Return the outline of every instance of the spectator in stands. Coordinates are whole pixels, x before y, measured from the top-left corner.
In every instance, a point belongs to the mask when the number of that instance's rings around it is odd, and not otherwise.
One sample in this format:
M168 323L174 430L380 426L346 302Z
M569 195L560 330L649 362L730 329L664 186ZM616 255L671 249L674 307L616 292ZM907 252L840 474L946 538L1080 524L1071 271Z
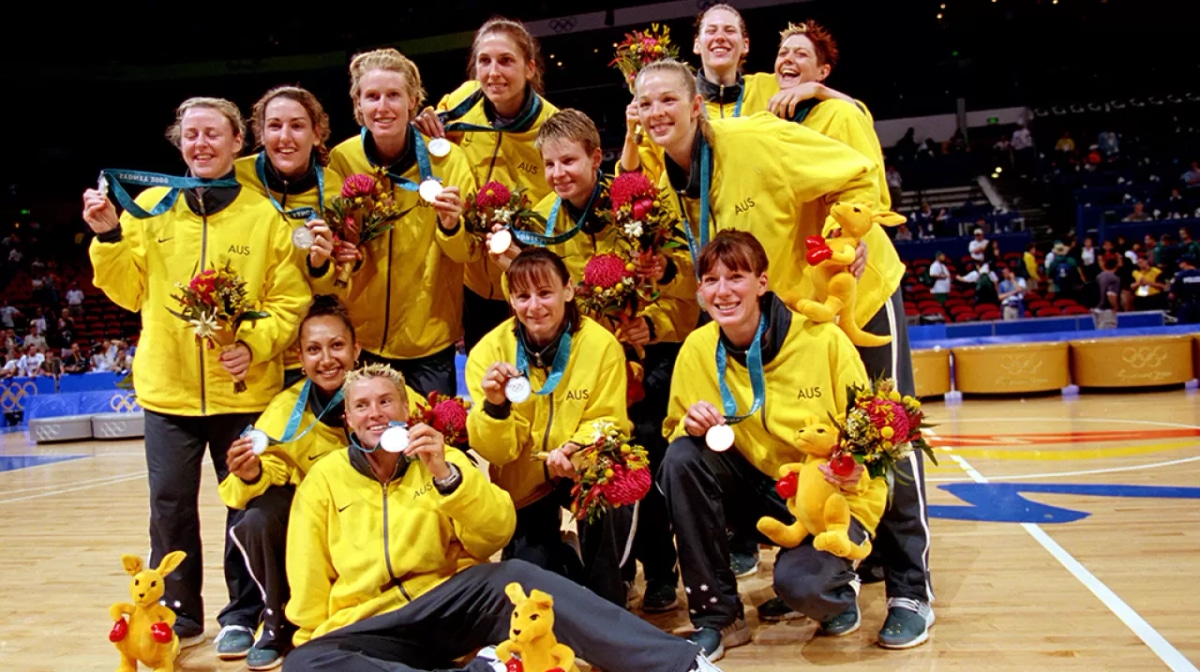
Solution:
M956 130L952 136L948 139L944 148L944 154L959 154L969 151L966 141L961 128Z
M1023 277L1027 280L1027 285L1032 289L1037 290L1041 287L1043 280L1037 258L1037 245L1032 241L1028 243L1022 258L1022 264L1024 271Z
M912 214L909 219L917 228L918 236L922 238L933 237L932 233L934 225L934 214L928 202L923 200L920 205L920 209Z
M1016 276L1011 266L1005 266L1002 271L1003 278L999 284L998 295L1002 307L1004 320L1015 320L1024 316L1024 293L1026 289L1026 283L1024 279Z
M15 307L9 304L9 300L6 295L0 298L0 323L4 328L11 329L15 328L16 324L15 319L21 316L21 312Z
M1197 258L1189 254L1179 258L1179 270L1176 274L1170 286L1170 297L1174 307L1174 315L1180 323L1195 323L1200 322L1200 270L1196 269Z
M1200 188L1200 162L1193 161L1191 164L1190 169L1181 175L1181 180L1187 188Z
M902 188L903 180L901 174L894 164L888 164L886 170L886 178L891 204L891 209L897 212L902 198Z
M1182 255L1190 255L1195 259L1200 260L1200 241L1193 240L1189 227L1181 227L1178 232L1180 239L1179 244Z
M1104 256L1101 263L1103 269L1096 279L1098 289L1099 299L1096 309L1100 310L1118 312L1120 305L1121 281L1116 271L1120 263L1120 256Z
M1075 259L1071 256L1069 247L1062 242L1056 244L1052 252L1054 256L1049 267L1049 278L1052 285L1052 292L1059 298L1074 298L1084 280L1082 273Z
M1143 255L1138 258L1138 268L1133 271L1134 282L1131 288L1133 293L1132 304L1132 310L1161 310L1165 308L1165 296L1163 292L1167 287L1165 283L1159 281L1162 271L1157 267L1152 265L1150 260L1147 256Z
M999 302L997 287L998 279L995 273L991 269L989 264L985 262L981 263L970 262L972 267L966 275L955 276L957 281L973 285L975 289L975 305L994 304Z
M19 247L13 247L8 254L8 262L15 268L20 266L24 256Z
M129 355L125 346L121 345L118 349L113 364L113 371L123 375L128 373L132 367L133 363L133 358Z
M938 251L935 255L935 260L928 269L928 273L932 281L932 285L930 290L932 297L941 304L945 304L951 290L951 275L949 269L945 263L946 257L945 252Z
M3 354L3 365L0 369L0 379L7 379L19 375L19 358L15 357L10 354Z
M1100 272L1099 259L1099 253L1094 244L1093 238L1089 236L1084 238L1083 245L1077 251L1079 265L1083 273L1085 280L1089 282L1095 278Z
M990 241L985 238L984 232L983 228L975 228L973 232L974 239L968 243L968 249L970 257L977 263L983 263L986 259L986 253L987 249L990 245Z
M26 377L34 377L42 374L42 366L45 361L45 357L42 353L42 349L36 345L26 345L25 354L20 358L18 366L18 375Z
M895 230L896 231L894 240L898 241L913 241L913 233L908 227L907 223L904 224L900 224Z
M64 371L68 373L84 373L88 371L89 367L89 360L83 353L78 342L73 342L71 346L70 352L63 362L64 366Z
M935 237L939 235L944 236L951 235L955 235L953 217L949 209L945 207L940 207L934 219L934 222L931 228L932 236Z
M1012 147L1007 134L1002 134L992 148L994 155L998 162L1002 163L1004 167L1011 168L1013 164L1012 159Z
M7 329L4 338L3 346L5 352L12 353L22 347L23 343L23 339L20 338L13 329Z
M1107 128L1097 136L1097 140L1098 148L1104 158L1110 162L1116 158L1120 152L1119 139L1117 134L1110 128Z
M1022 122L1017 130L1013 133L1011 144L1014 160L1014 168L1021 177L1026 177L1034 162L1034 142L1029 128Z
M76 328L74 320L70 314L69 308L63 308L57 322L58 331L64 348L74 341L74 337Z
M1074 154L1076 147L1069 131L1065 131L1056 143L1055 148L1056 151L1063 154Z
M1175 242L1174 238L1170 233L1165 233L1160 237L1158 245L1154 246L1152 257L1153 263L1163 271L1164 279L1174 275L1179 257L1182 256L1182 250Z
M84 294L76 282L71 282L68 290L66 294L66 298L71 316L77 319L83 315L82 306L84 299Z
M99 372L107 372L112 370L110 361L106 354L105 346L103 344L98 347L93 345L92 351L90 367L92 371Z
M29 270L31 277L37 278L41 278L44 276L46 268L45 264L40 257L35 256L29 266Z
M890 153L899 161L904 161L914 159L917 151L917 144L915 140L915 127L909 127L903 136L896 142Z
M47 326L47 324L44 311L39 309L35 313L35 319L30 323L31 333L35 330L44 336Z
M42 366L43 374L55 378L55 380L59 379L64 372L64 366L63 361L59 355L58 349L52 348L47 350L44 356L44 361Z
M23 345L27 348L34 345L42 349L44 349L48 347L46 340L35 323L30 326L30 334L24 338Z
M1152 221L1153 217L1149 213L1145 212L1145 207L1143 201L1136 201L1131 212L1123 218L1122 222L1137 222Z

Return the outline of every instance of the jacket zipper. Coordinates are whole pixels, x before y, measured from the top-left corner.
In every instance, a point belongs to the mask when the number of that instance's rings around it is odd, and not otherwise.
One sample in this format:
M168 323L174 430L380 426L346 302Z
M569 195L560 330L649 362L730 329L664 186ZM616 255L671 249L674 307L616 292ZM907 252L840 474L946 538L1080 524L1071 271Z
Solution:
M386 290L385 317L383 325L383 332L381 335L380 356L385 358L387 334L390 328L391 284L392 274L392 264L394 237L394 227L389 231L388 248L388 256L386 280Z
M408 602L412 602L412 598L407 592L401 582L395 575L390 556L390 536L389 532L390 526L389 522L388 487L389 483L381 483L381 492L383 499L383 509L384 553L385 561L389 575L392 581L399 589L403 596Z
M202 416L207 414L206 405L205 356L206 343L198 342L198 352L200 372L201 412ZM206 269L207 235L207 217L205 207L203 201L203 193L200 193L197 199L202 218L202 238L201 257L199 271L202 272Z
M553 425L554 411L554 398L552 393L549 396L550 407L546 427L546 431L543 437L543 444L542 451L544 452L548 451L548 440L550 435L550 431Z
M718 105L720 112L720 118L725 118L725 110L724 108L725 104L724 93L725 85L719 85Z

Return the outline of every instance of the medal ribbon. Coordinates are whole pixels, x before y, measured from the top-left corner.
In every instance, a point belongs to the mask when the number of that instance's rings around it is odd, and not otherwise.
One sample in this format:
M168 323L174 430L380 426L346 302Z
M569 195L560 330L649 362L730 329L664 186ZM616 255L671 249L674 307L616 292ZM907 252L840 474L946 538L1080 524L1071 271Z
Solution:
M565 329L558 342L558 348L549 374L542 388L534 393L540 396L544 396L552 394L560 383L569 360L572 338L569 329ZM528 375L529 366L523 338L518 337L515 367L524 375Z
M698 241L697 234L693 234L683 197L682 192L677 192L677 196L684 230L697 279L700 280L699 259L700 253L709 240L710 203L709 202L712 178L711 174L712 166L711 149L701 133L697 130L696 141L701 144L700 173L700 225L698 229Z
M257 176L267 196L277 211L281 213L287 218L296 219L303 219L307 221L320 217L324 210L324 180L323 169L319 164L314 166L316 174L317 184L318 208L314 209L310 205L286 211L281 204L275 197L267 183L266 174L266 151L261 151L258 156L255 164Z
M411 124L410 126L413 130L416 157L421 181L423 182L431 179L435 179L432 173L430 158L423 135ZM407 191L414 192L419 192L419 184L405 177L395 174L389 170L385 173L393 182L397 186ZM361 128L360 138L365 148L368 131L366 127Z
M305 409L308 403L312 385L311 379L305 379L298 398L293 408L281 439L276 443L286 443L299 440L313 429L321 420L327 412L341 402L344 397L340 388L316 417L316 419L301 432L297 434Z
M560 244L574 238L582 229L588 215L592 213L593 206L598 195L602 189L602 172L598 170L596 182L592 193L578 222L571 228L562 234L554 235L553 233L557 220L562 202L561 197L556 198L547 219L544 235L515 229L511 229L512 235L520 242L525 245L543 247Z
M754 415L761 409L765 401L765 381L763 367L761 341L766 327L767 315L762 313L754 338L747 355L747 367L750 377L753 397L752 406L746 415L737 415L737 404L726 382L727 353L724 343L719 337L716 353L716 363L720 390L726 422L730 424L734 424Z
M522 132L529 130L528 125L542 112L543 102L541 96L531 92L534 98L526 113L505 126L485 126L457 121L467 114L471 109L483 99L484 95L482 90L477 90L451 110L438 113L446 132Z
M109 180L111 191L123 209L139 220L161 215L171 209L177 200L180 192L184 189L223 187L235 187L239 184L234 178L212 179L174 176L150 172L119 169L103 169L100 175ZM146 187L168 187L170 191L148 212L137 204L124 188L123 184L135 184Z

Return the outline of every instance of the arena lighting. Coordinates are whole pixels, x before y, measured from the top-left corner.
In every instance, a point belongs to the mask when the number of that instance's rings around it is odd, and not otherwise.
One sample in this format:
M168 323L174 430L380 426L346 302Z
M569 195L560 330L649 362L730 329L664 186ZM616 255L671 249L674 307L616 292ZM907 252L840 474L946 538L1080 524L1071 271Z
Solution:
M937 19L940 20L943 18L943 14L942 13L938 13L936 16Z
M1001 173L1003 169L999 166L997 166L994 172L997 173Z

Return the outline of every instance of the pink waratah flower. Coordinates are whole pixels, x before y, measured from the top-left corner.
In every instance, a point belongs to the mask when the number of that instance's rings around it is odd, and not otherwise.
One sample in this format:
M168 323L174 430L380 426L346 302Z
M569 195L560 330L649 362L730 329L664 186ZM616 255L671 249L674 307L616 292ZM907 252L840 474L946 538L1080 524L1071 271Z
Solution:
M587 263L584 270L584 282L589 287L599 287L603 289L610 289L621 283L629 274L626 268L626 262L615 254L607 253L592 257Z
M342 198L352 198L374 194L377 186L375 180L371 176L364 174L352 174L345 179L341 193Z
M640 172L630 172L621 174L614 179L610 188L610 197L613 208L619 208L639 197L653 197L656 193L655 187L645 175Z
M496 181L489 181L481 187L476 198L476 203L481 207L501 207L507 205L511 198L511 192L508 187Z

